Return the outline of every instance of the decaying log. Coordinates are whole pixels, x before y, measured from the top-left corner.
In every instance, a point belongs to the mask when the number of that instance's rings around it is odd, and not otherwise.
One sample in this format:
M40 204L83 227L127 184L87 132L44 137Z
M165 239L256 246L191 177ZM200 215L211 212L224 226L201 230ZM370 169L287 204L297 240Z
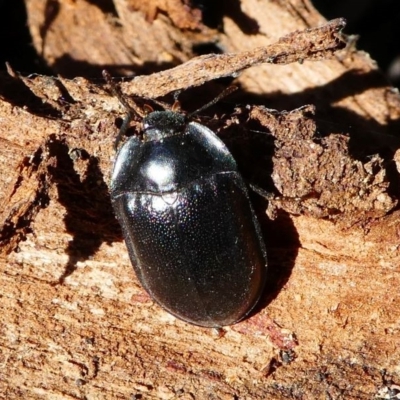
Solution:
M400 169L400 96L383 80L376 65L341 32L345 24L342 19L326 22L306 0L221 2L216 12L218 23L205 25L205 11L178 0L141 2L116 0L112 3L63 0L43 2L25 0L34 47L58 76L21 75L10 66L8 75L0 75L0 162L3 172L0 179L1 374L0 391L6 398L34 398L275 399L360 399L385 398L391 384L400 383L398 362L400 259L399 173ZM173 92L180 90L182 109L192 112L233 81L239 91L196 118L218 133L232 151L246 180L267 193L266 198L255 194L253 199L262 227L269 257L269 278L263 299L251 317L218 333L176 320L151 301L134 276L117 222L112 213L108 189L114 154L113 143L125 111L100 78L103 68L115 75L134 73L134 77L118 81L123 91L139 104L151 104L151 97L173 103ZM204 54L198 49L211 47L221 54ZM139 121L132 121L132 132L139 127Z

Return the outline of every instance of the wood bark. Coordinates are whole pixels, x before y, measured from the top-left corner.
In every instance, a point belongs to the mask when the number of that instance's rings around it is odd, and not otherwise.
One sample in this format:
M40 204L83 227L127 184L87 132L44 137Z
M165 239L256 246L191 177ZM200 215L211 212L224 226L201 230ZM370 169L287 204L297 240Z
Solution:
M213 14L217 21L205 24L206 11L179 0L137 1L25 0L33 46L57 76L23 76L11 69L0 77L0 199L1 369L0 392L5 398L54 399L355 399L388 398L396 383L400 384L399 361L400 212L398 208L400 159L400 98L397 91L389 86L367 54L357 50L351 38L341 33L344 20L325 21L307 0L218 2ZM269 194L265 197L253 196L269 255L268 282L263 299L251 317L218 333L184 323L167 314L147 296L134 275L118 225L112 213L108 189L114 155L113 144L125 111L100 77L104 68L114 75L135 74L133 79L117 80L122 91L142 106L157 97L172 105L174 91L182 90L179 98L184 110L193 111L233 82L239 90L197 118L219 134L232 151L246 180ZM139 129L139 121L132 121L132 131ZM221 54L203 54L210 48Z

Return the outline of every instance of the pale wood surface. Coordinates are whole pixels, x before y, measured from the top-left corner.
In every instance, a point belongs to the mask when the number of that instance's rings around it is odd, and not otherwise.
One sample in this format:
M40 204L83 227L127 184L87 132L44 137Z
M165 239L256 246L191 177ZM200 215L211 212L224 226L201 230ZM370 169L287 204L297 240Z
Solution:
M297 37L289 33L327 23L306 0L276 1L241 0L241 9L234 3L224 11L223 32L202 26L197 12L176 1L149 1L149 8L136 11L136 1L114 0L114 8L101 7L83 0L50 2L26 1L28 20L34 46L56 73L73 78L82 67L96 79L105 67L113 74L153 72L182 64L194 57L193 44L214 42L226 53L236 53L236 58L204 57L167 73L122 83L124 92L151 97L231 74L247 56L254 65L257 53L242 53L261 47L277 52L280 38L290 35L284 53L261 65L243 70L234 83L240 86L238 93L213 109L218 118L204 120L228 143L248 179L282 195L268 201L254 197L269 253L270 277L264 300L252 318L226 329L223 335L178 321L151 301L136 280L112 212L107 188L114 154L112 146L117 130L115 119L123 116L123 109L98 80L34 77L22 79L0 76L1 91L0 106L0 229L1 249L0 397L28 399L371 399L390 378L399 384L400 278L398 187L400 101L398 93L387 85L371 59L351 46L343 51L328 50L329 37L340 48L340 35L336 32L320 37L313 31L305 39L320 38L321 51L317 57L308 44L297 45L295 53L304 63L275 64L293 61L287 50ZM182 105L194 110L222 87L210 85L182 95ZM289 113L275 112L256 105L280 110L295 110ZM296 109L309 103L316 106Z

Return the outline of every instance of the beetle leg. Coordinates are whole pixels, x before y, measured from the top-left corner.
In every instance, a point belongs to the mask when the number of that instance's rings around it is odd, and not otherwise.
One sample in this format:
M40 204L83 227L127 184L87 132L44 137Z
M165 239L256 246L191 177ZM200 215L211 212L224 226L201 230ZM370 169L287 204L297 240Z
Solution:
M277 196L270 192L265 190L257 185L253 184L249 184L250 189L260 196L268 200L271 200L275 198Z

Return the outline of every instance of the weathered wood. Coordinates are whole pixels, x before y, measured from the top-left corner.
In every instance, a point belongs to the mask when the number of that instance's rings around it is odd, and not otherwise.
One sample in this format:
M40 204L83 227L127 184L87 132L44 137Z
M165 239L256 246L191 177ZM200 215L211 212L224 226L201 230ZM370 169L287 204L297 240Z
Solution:
M36 49L61 78L0 76L0 163L3 172L0 178L1 381L0 392L7 398L71 398L254 399L321 398L371 399L389 379L399 383L398 361L400 258L399 166L399 142L400 101L398 93L388 86L369 57L351 47L343 50L342 21L325 22L306 0L293 0L284 2L245 0L221 10L223 32L203 26L198 11L179 1L151 1L146 11L134 1L114 0L114 8L81 0L50 2L26 1L29 26ZM193 110L219 89L211 80L223 76L238 75L234 82L241 88L236 95L212 109L218 117L200 120L218 132L232 150L246 178L271 193L268 200L254 197L269 253L270 278L264 299L252 318L224 330L223 335L180 322L152 303L135 278L118 226L112 214L107 185L114 155L112 146L117 130L115 122L125 112L100 81L74 77L84 63L93 78L105 67L116 75L135 71L139 76L120 85L126 93L152 97L206 83L181 95L183 107ZM194 45L216 42L225 54L195 57ZM139 74L166 70L148 77Z

